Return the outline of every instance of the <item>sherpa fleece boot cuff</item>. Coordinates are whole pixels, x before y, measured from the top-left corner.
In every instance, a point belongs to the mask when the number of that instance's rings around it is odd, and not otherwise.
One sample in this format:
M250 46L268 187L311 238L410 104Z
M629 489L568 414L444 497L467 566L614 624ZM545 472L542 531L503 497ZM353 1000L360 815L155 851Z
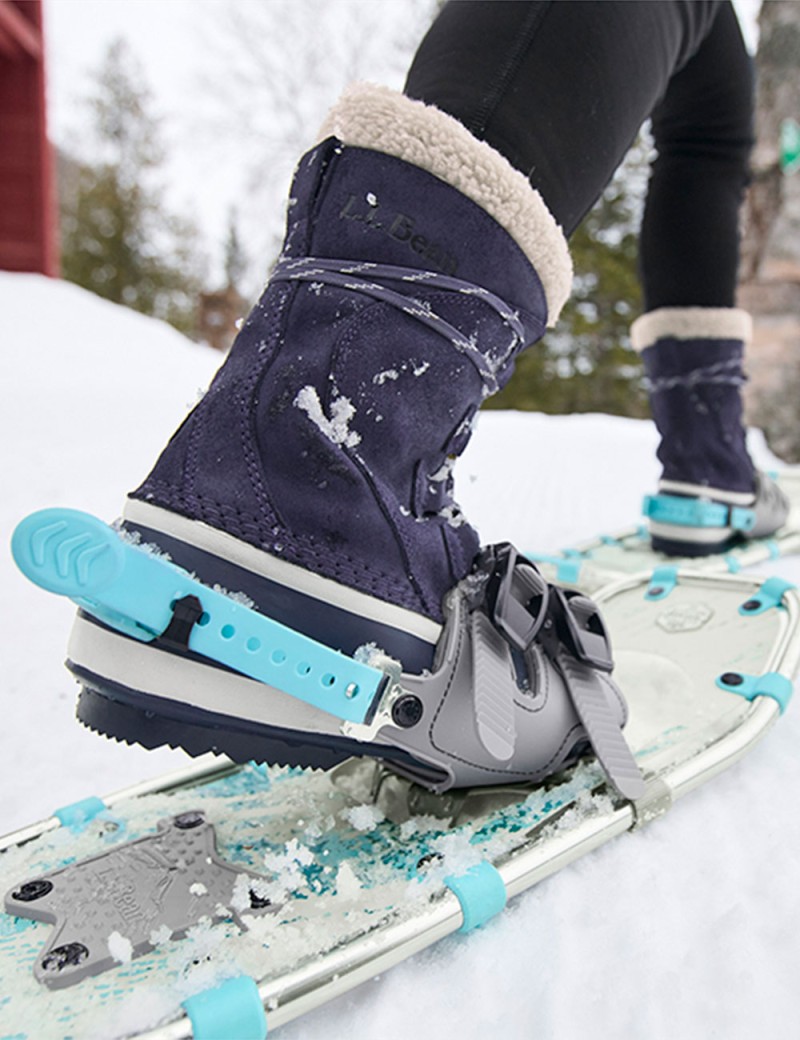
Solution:
M752 319L746 311L730 308L687 307L683 308L661 308L645 314L634 321L631 327L631 338L633 349L640 353L662 339L679 340L734 340L748 343L752 335Z
M346 145L374 150L400 159L427 171L456 189L481 207L509 233L535 269L544 289L548 310L547 325L554 326L570 293L572 281L572 265L565 236L540 195L502 155L486 143L477 139L457 120L432 106L409 98L386 87L367 84L354 84L346 90L329 113L320 132L320 141L333 135Z

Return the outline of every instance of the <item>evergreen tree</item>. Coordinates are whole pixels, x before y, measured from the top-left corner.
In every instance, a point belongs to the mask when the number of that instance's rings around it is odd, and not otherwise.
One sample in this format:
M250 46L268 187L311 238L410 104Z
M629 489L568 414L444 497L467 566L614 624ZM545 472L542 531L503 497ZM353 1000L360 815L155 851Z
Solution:
M640 361L630 348L629 325L642 308L637 273L637 234L646 168L647 143L639 140L625 164L571 238L570 249L576 269L572 295L561 316L557 329L549 331L542 341L519 356L514 376L502 392L487 401L488 408L513 408L559 414L594 411L639 417L649 414Z
M184 332L193 332L196 297L203 281L194 227L166 211L159 191L153 184L153 176L163 160L156 121L150 113L150 95L143 83L141 70L121 40L110 46L96 80L97 93L90 103L98 159L77 161L72 191L61 194L62 276L105 298L166 320Z
M248 259L240 239L237 224L237 215L235 209L230 210L228 222L228 231L225 246L224 268L227 287L240 290L242 283L247 271Z

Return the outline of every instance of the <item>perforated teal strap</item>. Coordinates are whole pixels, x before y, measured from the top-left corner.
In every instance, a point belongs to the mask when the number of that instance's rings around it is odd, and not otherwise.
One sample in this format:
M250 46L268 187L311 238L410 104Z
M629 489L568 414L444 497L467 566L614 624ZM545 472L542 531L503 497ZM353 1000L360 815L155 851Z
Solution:
M737 694L750 701L760 696L768 697L776 701L782 714L786 709L793 694L793 684L787 677L775 672L766 673L760 676L754 676L736 672L728 672L716 678L716 684L720 689Z
M499 871L491 863L483 862L472 867L463 874L446 878L444 883L458 898L463 914L463 923L459 931L468 932L484 924L504 909L507 901L507 892Z
M194 1040L265 1040L268 1031L266 1015L255 982L251 977L244 976L227 980L219 986L205 991L185 1000L182 1005L191 1022Z
M385 679L383 673L331 649L207 587L165 559L122 540L112 528L89 514L67 509L48 509L33 514L21 522L12 537L12 551L18 566L31 581L50 591L70 598L90 614L119 631L146 642L161 636L170 624L177 601L196 596L202 611L188 633L188 649L282 691L343 720L364 723Z
M756 521L755 510L694 498L660 494L645 497L643 504L643 513L649 519L660 523L703 528L730 527L738 531L746 532L752 530Z

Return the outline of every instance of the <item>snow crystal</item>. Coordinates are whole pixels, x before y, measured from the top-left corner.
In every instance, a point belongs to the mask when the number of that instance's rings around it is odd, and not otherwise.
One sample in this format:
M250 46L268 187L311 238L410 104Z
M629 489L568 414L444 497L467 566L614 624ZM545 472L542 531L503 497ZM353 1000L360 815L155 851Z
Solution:
M306 882L303 867L311 865L314 861L314 853L296 839L292 839L284 847L282 851L269 852L264 855L262 862L271 878L255 878L240 873L235 882L231 905L233 909L241 913L251 908L250 892L254 892L260 899L268 900L274 905L285 902L289 896L305 886Z
M343 861L340 865L337 873L335 882L337 895L349 900L354 900L358 899L361 893L361 885L352 868L347 861Z
M223 586L215 583L213 590L234 602L249 609L254 609L256 605L254 601L243 592L239 591L230 591Z
M377 806L366 804L352 807L343 811L341 816L345 819L358 831L368 831L373 829L385 819L385 815Z
M155 947L163 944L169 941L172 937L172 932L168 925L164 924L160 928L152 930L149 937L150 944Z
M107 945L109 952L115 961L125 964L131 962L133 955L133 946L131 940L121 935L118 931L114 931L108 936Z
M171 556L154 543L143 543L140 532L136 531L130 531L122 526L124 520L118 519L112 525L119 537L123 542L136 548L147 555L168 563L172 560Z
M373 384L381 386L388 380L395 381L399 378L399 372L393 368L380 372L373 376Z
M418 834L423 834L428 832L441 830L442 824L442 820L438 817L431 815L423 815L411 817L400 825L400 834L402 839L406 841Z
M469 833L460 831L440 835L430 842L430 858L425 865L425 870L412 881L410 887L410 896L421 887L425 891L437 891L447 877L462 875L485 858L485 852L471 842Z
M385 656L385 651L380 648L373 640L357 647L353 653L354 660L361 664L371 665L371 663L378 655Z
M457 458L456 454L452 454L447 456L441 467L434 473L429 476L430 480L437 483L444 482L451 478L452 474Z
M375 374L372 381L375 385L381 386L388 381L397 381L402 373L406 373L410 371L414 377L418 377L427 372L430 367L430 362L426 361L418 363L411 359L395 367L389 368Z
M355 409L349 398L342 396L333 399L331 403L331 418L325 417L316 389L308 384L299 390L294 400L294 405L304 411L325 437L333 443L352 448L360 443L361 438L358 433L349 429L349 424L355 414Z
M197 896L201 896L206 895L208 891L205 885L199 882L195 882L190 886L189 890L191 894Z
M458 528L463 525L466 521L463 513L457 505L452 504L444 507L438 512L439 516L446 520L447 524L453 528Z

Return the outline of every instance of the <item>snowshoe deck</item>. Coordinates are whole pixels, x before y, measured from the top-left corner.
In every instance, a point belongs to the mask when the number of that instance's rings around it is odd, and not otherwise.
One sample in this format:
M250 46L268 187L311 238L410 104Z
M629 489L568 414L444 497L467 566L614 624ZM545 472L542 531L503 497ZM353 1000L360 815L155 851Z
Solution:
M705 573L737 573L745 567L800 551L800 468L791 468L778 473L777 483L788 496L792 506L788 524L771 538L742 541L724 553L700 557L674 557L652 550L647 526L637 525L612 534L599 536L555 554L547 555L528 552L527 557L535 561L549 581L555 581L591 594L624 576L652 570L661 567L686 568Z
M327 773L233 765L221 758L135 790L69 807L53 818L0 840L0 886L6 894L6 914L0 914L0 1037L143 1036L156 1040L211 1036L214 1014L224 1013L230 1035L258 1036L272 1030L449 935L482 924L521 891L607 841L666 812L672 802L737 760L767 731L786 704L800 657L800 595L784 582L673 571L664 580L629 577L598 595L614 646L617 678L632 711L626 734L648 782L646 796L635 804L611 796L600 768L590 758L540 786L431 793L366 760L350 760ZM142 904L129 870L110 858L131 842L159 870L163 913L152 916L153 898ZM155 852L154 835L185 823L212 828L216 847L200 858ZM207 870L211 861L231 870L228 896L214 888L213 906L202 903L212 889ZM80 892L37 915L36 908L64 890Z

